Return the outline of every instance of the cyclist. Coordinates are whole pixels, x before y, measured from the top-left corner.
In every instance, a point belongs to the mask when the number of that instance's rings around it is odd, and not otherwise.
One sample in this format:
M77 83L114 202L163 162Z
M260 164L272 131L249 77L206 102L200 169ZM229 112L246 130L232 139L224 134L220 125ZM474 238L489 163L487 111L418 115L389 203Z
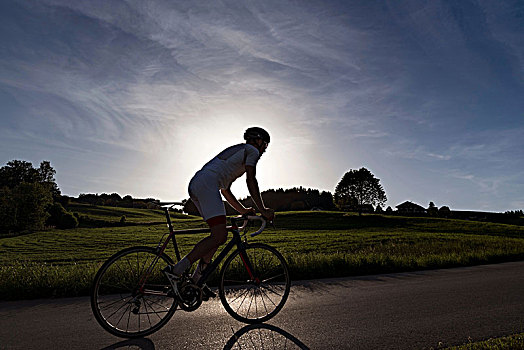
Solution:
M180 260L176 265L167 267L166 272L176 279L196 261L200 260L191 278L196 283L199 279L203 270L207 267L219 246L225 243L227 239L226 218L225 209L220 192L230 205L241 214L255 214L255 209L244 207L233 194L230 189L232 182L245 173L248 190L254 203L262 215L270 221L274 216L274 209L266 208L262 200L256 176L256 166L259 159L267 148L271 138L267 131L259 127L250 127L245 131L244 136L245 143L228 147L207 163L194 175L189 184L189 195L199 212L210 228L211 234L196 244L192 251ZM204 285L204 295L208 298L215 295Z

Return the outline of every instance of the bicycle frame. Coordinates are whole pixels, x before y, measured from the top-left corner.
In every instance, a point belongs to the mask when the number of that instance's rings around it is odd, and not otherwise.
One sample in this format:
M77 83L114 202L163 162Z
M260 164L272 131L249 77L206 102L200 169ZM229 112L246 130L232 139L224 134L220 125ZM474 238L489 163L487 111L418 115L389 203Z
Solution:
M255 280L253 273L253 268L248 258L242 251L242 247L243 247L239 229L236 224L236 220L233 220L233 225L226 228L233 233L233 237L229 242L222 250L219 254L203 272L202 276L196 284L201 288L207 279L217 268L220 263L231 251L236 246L240 251L240 256L251 279ZM154 266L167 247L171 239L172 241L177 261L181 261L181 257L175 235L178 234L185 234L210 233L210 228L178 230L174 230L169 213L170 207L165 207L164 210L169 231L169 234L165 241L157 246L157 257L151 266ZM142 284L141 282L142 288L149 274L149 270L145 276Z

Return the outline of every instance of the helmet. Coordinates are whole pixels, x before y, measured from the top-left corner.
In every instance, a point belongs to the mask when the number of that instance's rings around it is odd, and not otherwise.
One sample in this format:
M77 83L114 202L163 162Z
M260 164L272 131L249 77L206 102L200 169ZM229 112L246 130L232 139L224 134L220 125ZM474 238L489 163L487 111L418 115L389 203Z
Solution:
M262 128L258 127L250 127L245 131L244 136L244 140L246 140L260 138L264 141L268 143L270 142L270 136L268 132Z

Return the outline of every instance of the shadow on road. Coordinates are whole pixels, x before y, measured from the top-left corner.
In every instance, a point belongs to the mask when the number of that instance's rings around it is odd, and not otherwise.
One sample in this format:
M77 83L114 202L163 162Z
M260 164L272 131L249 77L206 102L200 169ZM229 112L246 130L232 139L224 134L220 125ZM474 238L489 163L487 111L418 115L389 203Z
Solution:
M225 350L240 349L298 349L309 350L309 348L293 335L275 326L267 324L258 324L256 325L248 325L235 332L225 345L223 349Z
M117 343L104 348L102 350L125 349L133 349L150 350L154 350L155 346L153 342L149 339L145 338L140 338L136 339L131 339L123 341Z
M256 325L248 325L235 332L231 338L226 343L223 350L245 349L293 349L310 350L307 346L294 336L287 332L275 326L267 324L258 324ZM155 345L152 340L145 338L139 338L122 341L104 348L102 350L130 349L155 350Z

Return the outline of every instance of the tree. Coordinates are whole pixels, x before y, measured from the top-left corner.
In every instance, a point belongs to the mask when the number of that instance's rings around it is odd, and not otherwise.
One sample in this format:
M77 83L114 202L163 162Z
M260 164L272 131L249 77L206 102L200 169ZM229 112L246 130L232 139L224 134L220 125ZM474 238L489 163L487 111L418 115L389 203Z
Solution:
M357 207L360 216L362 212L362 206L366 204L374 205L384 205L387 199L385 192L379 180L367 169L363 167L358 170L351 170L345 173L341 180L336 187L335 192L335 202L340 209L345 209L349 207Z
M12 188L4 187L0 190L0 218L3 218L0 222L0 231L8 232L11 231L40 230L44 228L46 220L49 215L46 210L52 203L52 199L51 192L43 185L39 183L30 183L24 182Z
M61 193L55 180L54 176L56 172L51 165L49 161L42 161L39 168L37 169L38 177L39 177L37 181L49 187L55 201L59 200L61 196Z
M56 172L51 165L49 161L42 161L38 169L34 168L31 162L16 160L10 161L4 166L0 168L0 187L7 186L8 188L12 188L23 183L39 183L48 187L52 194L54 199L57 200L60 198L60 191L55 181L54 176Z
M60 196L60 192L54 178L55 171L52 167L49 161L43 161L36 170L30 162L17 160L8 161L6 165L0 168L0 230L9 232L10 231L37 230L43 229L46 221L49 216L47 210L53 202L53 197L57 200Z
M26 161L15 160L9 161L6 165L0 168L0 187L4 187L13 188L18 185L24 182L29 183L40 182L40 176L38 170L33 167L32 163Z
M441 217L447 218L451 216L451 211L449 207L447 206L442 206L438 211L438 215Z
M428 207L427 210L428 215L434 217L438 215L438 209L433 202L430 202Z

